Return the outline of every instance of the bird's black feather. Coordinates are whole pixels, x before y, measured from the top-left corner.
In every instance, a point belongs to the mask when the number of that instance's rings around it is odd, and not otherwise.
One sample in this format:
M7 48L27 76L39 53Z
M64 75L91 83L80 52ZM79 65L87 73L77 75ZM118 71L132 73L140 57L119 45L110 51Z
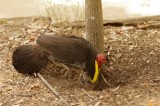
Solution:
M39 72L42 67L45 66L48 60L48 57L51 56L55 59L60 61L73 64L76 63L86 63L86 69L92 79L94 77L95 67L95 61L97 53L93 48L91 44L86 40L80 37L70 36L66 36L48 35L44 35L37 38L37 44L32 46L33 45L28 45L19 47L14 51L13 56L13 65L19 72L24 73L29 73Z

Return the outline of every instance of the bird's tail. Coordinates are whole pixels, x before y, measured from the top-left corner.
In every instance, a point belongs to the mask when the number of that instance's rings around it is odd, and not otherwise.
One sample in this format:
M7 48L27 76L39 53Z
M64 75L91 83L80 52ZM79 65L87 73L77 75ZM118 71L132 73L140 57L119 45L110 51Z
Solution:
M25 74L29 74L38 73L47 63L48 59L47 55L42 49L39 45L23 45L25 46L21 46L17 48L15 49L17 50L14 50L12 58L12 63L15 69L19 72Z

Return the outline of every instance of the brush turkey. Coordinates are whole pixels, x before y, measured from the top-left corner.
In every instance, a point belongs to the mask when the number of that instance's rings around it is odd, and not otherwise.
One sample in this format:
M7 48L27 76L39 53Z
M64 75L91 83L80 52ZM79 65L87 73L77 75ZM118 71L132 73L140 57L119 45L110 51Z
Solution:
M38 73L47 63L50 58L48 57L51 57L61 62L72 64L85 64L85 69L90 77L91 81L92 82L96 82L97 78L98 80L99 68L100 70L102 64L108 62L108 59L106 55L104 54L98 54L91 44L86 40L80 37L72 36L67 36L47 35L43 35L38 37L37 42L35 45L24 45L19 47L14 50L12 58L12 63L15 69L19 72L25 74L29 74Z

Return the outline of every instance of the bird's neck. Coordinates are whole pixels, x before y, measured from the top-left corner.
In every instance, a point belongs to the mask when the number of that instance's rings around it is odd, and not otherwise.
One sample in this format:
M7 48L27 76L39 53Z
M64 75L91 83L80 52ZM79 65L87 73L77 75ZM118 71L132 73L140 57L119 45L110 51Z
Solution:
M100 61L96 60L98 65L98 69L100 69L102 65L102 63Z

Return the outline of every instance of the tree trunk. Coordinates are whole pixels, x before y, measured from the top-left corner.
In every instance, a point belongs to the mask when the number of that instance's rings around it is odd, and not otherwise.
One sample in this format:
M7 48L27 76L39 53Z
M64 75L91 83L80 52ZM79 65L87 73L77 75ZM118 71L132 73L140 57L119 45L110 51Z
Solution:
M98 53L103 53L104 51L104 41L103 26L103 21L102 8L102 4L101 0L85 0L85 25L86 37L89 42L91 42L91 45L92 43L95 49L96 49Z

